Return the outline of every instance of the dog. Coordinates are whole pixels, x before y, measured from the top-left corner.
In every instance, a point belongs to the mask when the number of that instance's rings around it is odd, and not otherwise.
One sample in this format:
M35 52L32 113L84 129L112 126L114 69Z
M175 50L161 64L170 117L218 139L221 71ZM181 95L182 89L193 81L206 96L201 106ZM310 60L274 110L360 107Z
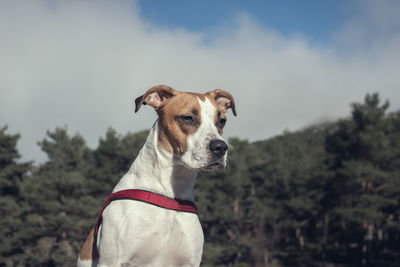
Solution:
M91 231L81 250L78 262L78 267L91 266L199 266L201 261L204 239L203 233L194 203L193 190L199 170L212 170L225 168L228 144L221 138L226 121L226 113L229 108L236 115L234 99L230 93L219 89L202 94L177 91L165 85L160 85L151 88L135 100L136 105L135 113L144 105L149 105L157 111L158 118L149 133L146 142L128 171L120 180L113 190L113 195L106 203L96 225ZM141 196L133 201L122 194L132 191Z

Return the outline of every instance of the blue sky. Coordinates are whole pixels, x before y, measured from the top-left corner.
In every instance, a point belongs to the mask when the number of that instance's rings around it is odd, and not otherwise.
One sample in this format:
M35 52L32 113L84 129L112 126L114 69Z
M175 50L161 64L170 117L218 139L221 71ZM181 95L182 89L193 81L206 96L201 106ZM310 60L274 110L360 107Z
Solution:
M323 44L329 42L332 33L340 29L345 21L358 11L354 1L336 0L312 0L296 1L292 0L270 1L254 0L250 1L228 0L222 0L212 1L208 0L200 1L190 0L186 1L180 0L165 1L161 0L139 0L139 13L142 17L156 25L161 27L182 28L193 31L208 31L219 25L234 23L233 19L240 14L247 14L260 23L264 27L275 30L285 36L301 35L311 41L319 44Z
M400 110L400 18L400 0L277 1L230 1L226 0L204 1L163 1L159 0L83 1L16 0L12 1L0 1L0 127L8 124L10 133L21 133L19 148L24 158L43 162L45 158L36 143L46 138L46 131L67 126L69 134L81 134L90 146L95 148L109 126L121 134L147 129L152 126L156 118L155 112L147 106L135 114L133 110L134 99L154 85L165 84L182 91L204 92L218 88L231 92L235 98L238 117L228 113L228 123L224 132L226 137L236 136L253 141L267 138L280 134L285 130L298 130L310 125L349 116L351 102L362 102L366 94L377 92L391 103L390 111Z

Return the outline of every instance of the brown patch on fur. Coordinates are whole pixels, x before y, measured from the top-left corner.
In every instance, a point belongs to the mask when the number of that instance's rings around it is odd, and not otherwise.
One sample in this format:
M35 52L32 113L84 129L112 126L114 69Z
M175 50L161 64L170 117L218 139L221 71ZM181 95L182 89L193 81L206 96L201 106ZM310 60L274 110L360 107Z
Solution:
M158 111L159 121L160 124L159 141L160 146L165 150L175 154L176 155L181 155L187 150L187 138L196 132L201 123L201 118L200 105L197 99L197 97L204 100L206 96L199 94L178 92L178 94L172 98L163 108ZM193 124L188 124L183 120L182 116L191 116L193 119Z
M217 104L215 104L217 109L217 113L216 111L214 118L215 124L217 128L219 134L222 136L223 132L223 129L225 125L220 123L221 119L226 119L225 113L221 110Z
M98 258L98 253L96 244L94 244L94 228L92 228L84 244L83 244L79 258L81 259L79 260L93 260Z

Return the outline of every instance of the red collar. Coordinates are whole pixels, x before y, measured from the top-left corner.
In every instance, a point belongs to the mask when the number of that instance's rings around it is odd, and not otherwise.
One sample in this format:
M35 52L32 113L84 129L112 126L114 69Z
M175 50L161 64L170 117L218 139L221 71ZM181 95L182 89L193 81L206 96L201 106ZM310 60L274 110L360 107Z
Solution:
M134 189L130 189L128 190L124 190L113 193L110 195L104 204L100 214L97 221L95 228L95 239L97 242L97 236L100 224L101 224L103 211L111 202L115 200L128 199L140 201L167 209L173 210L193 213L198 214L198 210L193 202L186 200L174 199L166 197L162 195L142 190Z

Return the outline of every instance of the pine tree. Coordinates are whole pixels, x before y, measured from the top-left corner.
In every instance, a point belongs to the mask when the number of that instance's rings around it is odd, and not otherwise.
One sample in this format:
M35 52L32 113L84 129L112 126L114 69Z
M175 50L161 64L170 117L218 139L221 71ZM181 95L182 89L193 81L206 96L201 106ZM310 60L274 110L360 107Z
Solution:
M48 138L39 143L42 149L48 155L48 161L40 165L24 183L24 198L31 207L31 213L26 216L26 229L30 231L30 239L25 245L25 250L30 259L30 266L71 266L75 264L78 251L81 245L80 240L84 238L84 232L90 223L88 216L92 210L91 206L92 202L87 184L86 176L88 169L92 162L91 153L82 137L78 135L70 137L65 128L58 128L53 132L47 132Z
M22 265L26 257L23 250L21 248L26 237L21 229L24 228L23 214L27 211L21 200L21 184L32 167L30 163L19 163L18 160L20 157L16 146L20 137L18 134L14 135L6 133L7 127L0 128L0 235L1 239L0 254L0 266L13 266Z
M330 256L333 261L363 266L392 265L394 260L399 260L399 252L388 249L385 244L398 239L399 232L394 231L395 235L389 236L389 232L394 230L393 226L398 224L394 218L399 215L399 200L398 196L400 192L398 174L398 169L394 168L393 159L399 156L398 149L399 145L398 134L393 139L393 120L388 119L385 114L389 106L388 102L380 105L379 94L367 95L363 104L356 103L352 105L352 120L342 120L336 132L327 137L326 148L330 155L330 167L335 173L327 185L329 190L326 201L331 206L332 214L329 222L330 226ZM394 151L393 147L397 147L397 151Z
M321 196L321 178L323 171L322 166L325 153L323 145L325 135L329 128L325 125L311 127L295 133L286 132L282 135L263 142L258 142L257 146L262 152L263 161L255 166L250 171L250 176L255 185L256 198L259 202L256 213L260 218L264 231L264 244L257 247L264 247L264 264L276 264L277 259L285 265L304 265L311 266L318 263L314 257L319 239L317 227L321 210L319 203Z

